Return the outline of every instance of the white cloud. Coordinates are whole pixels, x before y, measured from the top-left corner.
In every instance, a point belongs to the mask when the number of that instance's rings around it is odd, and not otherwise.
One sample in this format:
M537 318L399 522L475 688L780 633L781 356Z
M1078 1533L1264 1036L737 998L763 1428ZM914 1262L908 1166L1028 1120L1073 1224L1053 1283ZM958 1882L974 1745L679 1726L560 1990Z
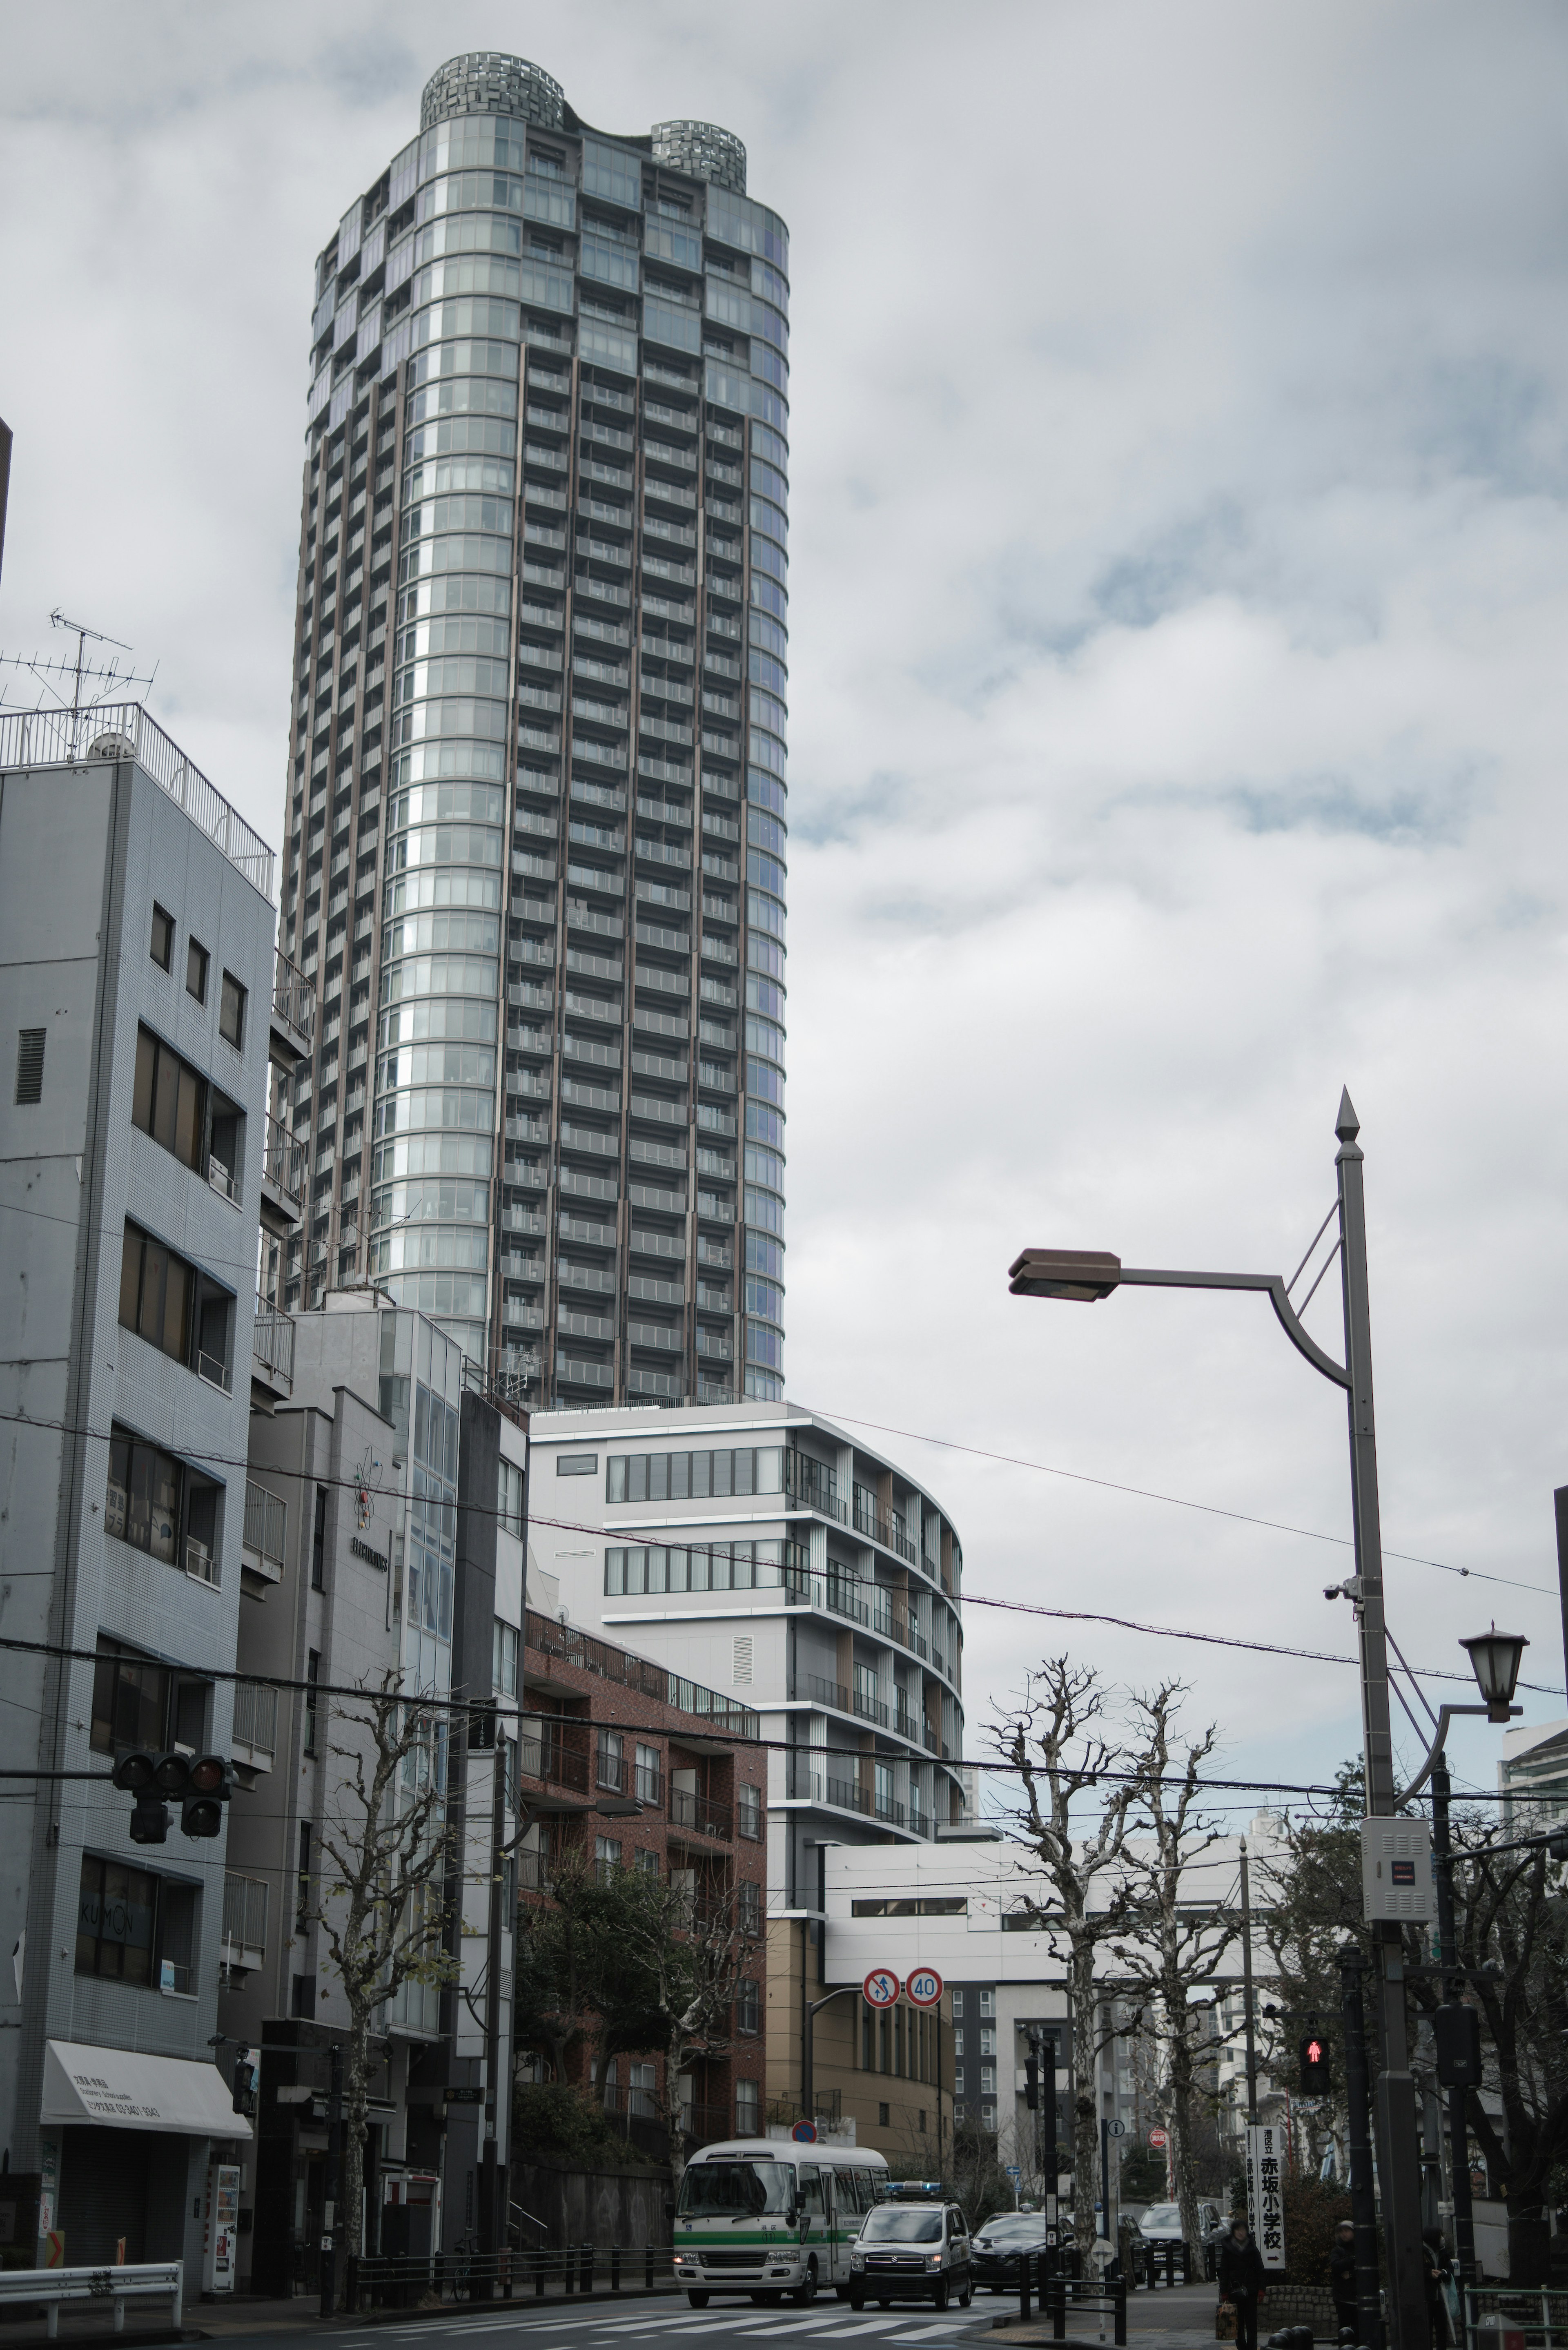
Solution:
M753 190L791 222L794 265L790 1388L821 1406L1331 1532L1348 1530L1340 1399L1288 1350L1262 1302L1131 1294L1078 1311L1008 1300L1004 1266L1023 1242L1057 1238L1146 1261L1290 1269L1333 1192L1333 1110L1346 1078L1366 1122L1386 1527L1390 1544L1549 1586L1563 1412L1563 630L1568 613L1560 88L1568 30L1550 5L1329 5L1292 14L1224 4L715 6L450 7L440 24L410 5L121 10L67 4L10 28L0 184L8 225L6 416L18 432L0 639L29 650L57 601L160 661L159 714L271 839L280 838L311 264L342 211L411 132L422 78L461 47L524 47L607 127L692 112L748 140ZM1319 1648L1348 1646L1349 1620L1318 1596L1342 1555L1313 1544L902 1443L959 1513L974 1588ZM1318 1668L1072 1633L1115 1676L1190 1673L1195 1718L1221 1717L1235 1769L1321 1777L1357 1740L1354 1678ZM1436 1663L1493 1610L1530 1630L1529 1678L1563 1681L1556 1601L1392 1565L1390 1607L1407 1652ZM1021 1619L972 1612L967 1657L973 1718L1045 1641ZM1466 1768L1490 1778L1495 1734L1465 1743Z

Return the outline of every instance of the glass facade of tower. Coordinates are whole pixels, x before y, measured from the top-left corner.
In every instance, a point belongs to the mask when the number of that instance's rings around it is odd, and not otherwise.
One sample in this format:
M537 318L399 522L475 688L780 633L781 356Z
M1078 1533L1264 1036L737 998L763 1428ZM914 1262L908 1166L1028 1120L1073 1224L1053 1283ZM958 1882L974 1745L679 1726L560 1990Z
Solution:
M348 213L317 264L283 944L317 979L323 1008L319 1049L287 1106L311 1152L307 1227L275 1276L289 1304L367 1276L429 1315L529 1404L783 1396L787 665L788 239L778 216L745 197L745 150L717 126L677 120L631 139L590 130L546 74L519 59L487 54L452 59L426 87L420 135Z

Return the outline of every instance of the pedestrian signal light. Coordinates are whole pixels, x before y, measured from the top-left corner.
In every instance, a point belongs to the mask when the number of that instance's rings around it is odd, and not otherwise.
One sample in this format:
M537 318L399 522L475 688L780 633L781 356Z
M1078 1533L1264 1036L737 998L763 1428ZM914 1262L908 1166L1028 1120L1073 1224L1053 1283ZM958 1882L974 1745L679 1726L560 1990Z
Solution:
M1482 2075L1480 2015L1475 2007L1447 2002L1435 2009L1432 2018L1438 2082L1446 2087L1480 2087Z
M1300 2094L1306 2098L1325 2098L1330 2093L1330 2072L1327 2050L1321 2035L1310 2033L1303 2037L1300 2044Z
M1039 2066L1037 2059L1032 2054L1025 2060L1025 2104L1028 2110L1037 2110L1039 2104Z

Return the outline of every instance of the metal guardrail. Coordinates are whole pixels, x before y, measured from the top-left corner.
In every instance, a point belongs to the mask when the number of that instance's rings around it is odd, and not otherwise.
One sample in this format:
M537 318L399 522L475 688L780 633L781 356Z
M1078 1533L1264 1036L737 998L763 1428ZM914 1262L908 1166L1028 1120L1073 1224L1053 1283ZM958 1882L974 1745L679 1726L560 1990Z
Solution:
M1512 2288L1504 2285L1467 2287L1464 2295L1466 2350L1561 2350L1568 2342L1568 2288Z
M253 1329L253 1355L258 1364L291 1385L295 1353L295 1326L293 1316L281 1310L269 1307L258 1297Z
M275 1014L310 1045L314 1041L317 1001L315 983L279 949L275 955L273 1007Z
M622 2247L586 2244L557 2249L483 2254L462 2250L423 2257L348 2257L346 2265L346 2309L350 2315L374 2309L418 2307L428 2295L453 2303L544 2298L552 2291L567 2297L604 2290L670 2291L673 2284L672 2255L669 2246Z
M131 2298L168 2298L171 2303L171 2329L178 2334L182 2320L183 2262L29 2270L0 2270L0 2309L9 2314L20 2308L45 2307L47 2339L57 2340L60 2306L68 2303L95 2302L113 2303L113 2332L123 2333L125 2303Z
M305 1147L274 1113L265 1116L265 1135L264 1157L264 1177L298 1207L303 1203L306 1180Z
M241 1682L234 1686L232 1739L238 1744L243 1744L252 1752L275 1755L278 1696L276 1689Z
M0 712L0 768L81 764L93 757L130 756L189 816L265 898L273 896L275 854L138 702L100 704L78 713L59 709Z

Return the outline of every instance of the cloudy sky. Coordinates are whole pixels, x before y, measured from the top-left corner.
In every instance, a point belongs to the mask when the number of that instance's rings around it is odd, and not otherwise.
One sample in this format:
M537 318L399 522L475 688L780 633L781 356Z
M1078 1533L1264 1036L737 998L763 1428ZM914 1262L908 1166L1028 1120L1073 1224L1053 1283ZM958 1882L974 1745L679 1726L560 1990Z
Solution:
M1334 1546L929 1445L929 1437L1343 1538L1349 1527L1343 1400L1287 1347L1263 1301L1130 1292L1092 1309L1011 1301L1005 1266L1026 1242L1113 1248L1128 1263L1291 1271L1333 1197L1334 1106L1348 1081L1366 1147L1385 1530L1389 1547L1508 1584L1390 1561L1390 1620L1413 1662L1463 1667L1455 1639L1495 1617L1530 1633L1525 1678L1562 1692L1551 1489L1566 1481L1563 1034L1568 21L1555 5L1010 0L496 5L312 5L99 7L66 1L8 20L0 165L7 271L0 408L16 432L0 650L33 650L57 605L158 662L153 712L272 841L280 841L312 265L341 213L414 130L422 80L461 47L512 49L554 72L580 114L613 131L691 114L740 132L757 194L793 231L790 1392L828 1411L908 1432L887 1442L954 1511L973 1593L1349 1655L1350 1613L1320 1595L1351 1563ZM971 1738L1030 1660L1064 1644L1122 1686L1187 1675L1192 1721L1220 1721L1231 1776L1318 1780L1359 1742L1353 1670L972 1609L967 1629ZM1499 1735L1482 1725L1456 1742L1467 1777L1491 1780ZM1326 1344L1339 1319L1332 1275L1310 1316Z

